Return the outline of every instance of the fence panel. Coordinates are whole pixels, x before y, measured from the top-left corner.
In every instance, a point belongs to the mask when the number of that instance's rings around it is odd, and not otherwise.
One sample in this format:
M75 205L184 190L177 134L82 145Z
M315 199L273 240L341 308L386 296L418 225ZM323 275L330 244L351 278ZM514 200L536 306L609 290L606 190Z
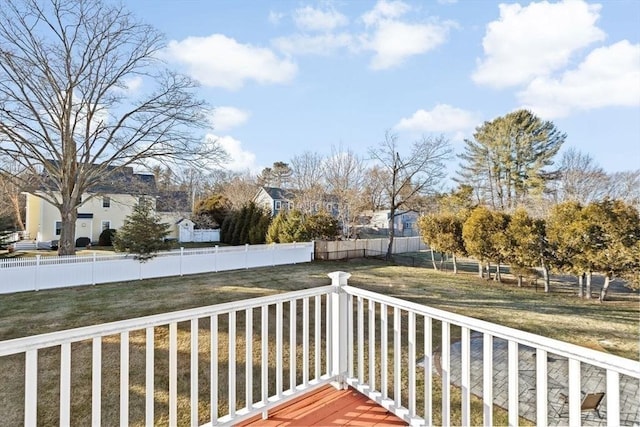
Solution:
M133 256L122 255L59 257L38 257L34 259L4 260L0 262L0 294L45 289L125 281L162 277L260 267L312 261L313 255L313 242L305 243L206 248L161 253L156 257L144 263L135 260Z

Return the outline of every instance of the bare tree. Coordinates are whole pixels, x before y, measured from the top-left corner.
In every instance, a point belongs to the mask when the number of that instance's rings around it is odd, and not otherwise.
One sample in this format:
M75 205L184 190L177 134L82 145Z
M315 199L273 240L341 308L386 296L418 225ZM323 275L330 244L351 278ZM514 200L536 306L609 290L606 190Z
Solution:
M360 198L365 180L365 166L363 160L355 154L352 150L333 146L331 150L331 154L326 161L326 179L329 191L333 195L337 198L338 204L338 219L341 223L343 228L343 234L347 234L353 219L355 218L361 208Z
M200 154L211 159L220 159L225 153L216 142L205 144L192 130L204 123L202 101L194 97L192 80L164 69L157 56L164 46L161 34L153 28L136 20L123 6L98 0L0 0L0 158L16 162L33 176L40 176L40 181L24 189L37 195L58 208L62 221L59 254L73 254L77 209L83 202L83 194L129 167L146 164L151 158L162 162L196 160Z
M632 206L640 211L640 169L629 171L616 172L609 175L609 185L607 195L610 199L619 199Z
M321 202L325 193L324 182L324 160L322 156L316 153L307 151L300 155L296 156L291 159L291 168L292 174L290 180L292 187L295 191L295 207L305 213L315 214L315 204Z
M445 161L451 157L452 151L448 140L442 136L436 137L426 137L414 142L408 155L403 157L400 153L400 147L396 135L386 132L384 141L369 150L372 159L378 162L383 170L388 174L384 187L390 211L389 242L386 257L391 258L395 231L395 216L399 214L400 209L411 204L414 199L433 191L446 175Z
M220 193L230 201L232 209L239 209L247 205L252 202L258 191L259 187L254 177L248 173L237 176L227 183L222 186Z
M603 169L597 165L591 156L583 153L573 148L571 148L562 155L560 165L560 177L557 183L558 184L557 197L559 202L570 201L575 201L585 204L601 199L606 194L609 180L607 175Z
M21 231L25 230L23 218L24 211L23 200L24 196L21 194L21 190L15 183L11 176L20 175L22 172L13 164L9 163L0 168L0 217L9 218L16 228ZM3 171L9 171L8 173Z

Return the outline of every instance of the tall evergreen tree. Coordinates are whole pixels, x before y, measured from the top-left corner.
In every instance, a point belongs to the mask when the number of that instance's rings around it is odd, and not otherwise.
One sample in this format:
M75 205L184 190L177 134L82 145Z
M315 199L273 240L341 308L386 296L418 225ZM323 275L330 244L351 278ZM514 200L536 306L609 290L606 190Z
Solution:
M458 156L463 160L457 181L461 183L473 186L482 194L493 209L504 210L511 210L523 203L530 194L543 192L548 181L556 178L556 173L546 169L553 164L553 159L566 138L566 134L558 131L552 122L541 120L528 110L518 110L483 124L476 129L473 140L465 140L465 151Z
M133 209L132 213L125 219L124 224L115 234L113 241L113 245L116 250L120 252L125 252L133 254L140 262L144 262L154 257L158 251L169 248L167 244L164 240L169 233L170 224L162 223L159 216L154 213L151 201L143 198Z

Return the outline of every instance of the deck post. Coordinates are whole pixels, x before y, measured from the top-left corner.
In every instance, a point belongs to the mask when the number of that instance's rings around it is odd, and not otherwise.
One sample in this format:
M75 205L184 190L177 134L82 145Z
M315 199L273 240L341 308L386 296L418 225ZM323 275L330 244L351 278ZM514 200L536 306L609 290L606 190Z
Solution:
M348 324L348 297L343 288L347 283L352 274L340 271L327 274L332 280L332 285L334 289L331 295L331 327L330 331L331 361L331 374L334 380L331 384L338 389L345 389L348 363L348 328L352 326Z

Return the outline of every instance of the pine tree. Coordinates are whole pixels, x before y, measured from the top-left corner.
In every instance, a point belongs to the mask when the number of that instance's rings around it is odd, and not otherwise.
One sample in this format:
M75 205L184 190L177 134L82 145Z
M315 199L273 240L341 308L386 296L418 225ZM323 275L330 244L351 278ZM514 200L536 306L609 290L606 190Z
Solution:
M548 181L557 178L557 172L545 169L553 164L553 159L566 139L566 134L559 132L552 122L541 120L528 110L519 110L485 123L477 128L473 140L465 140L465 150L459 157L463 160L457 181L474 187L483 194L492 208L500 210L511 210L524 202L529 195L543 192Z
M155 215L151 201L147 199L142 198L139 202L133 209L132 213L125 219L124 224L115 234L113 241L113 245L116 251L134 254L134 258L141 262L145 262L155 256L158 251L168 249L168 245L164 240L169 233L169 225L160 221L160 217Z

